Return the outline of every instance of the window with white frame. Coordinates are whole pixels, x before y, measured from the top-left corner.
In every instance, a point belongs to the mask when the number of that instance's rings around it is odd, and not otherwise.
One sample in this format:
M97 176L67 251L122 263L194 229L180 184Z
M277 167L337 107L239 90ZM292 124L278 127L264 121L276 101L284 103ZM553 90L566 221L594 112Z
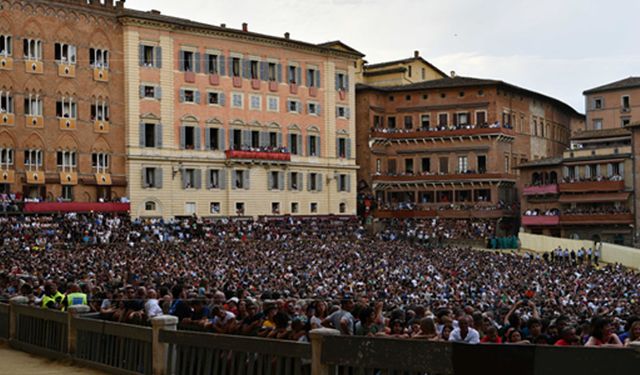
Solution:
M140 57L139 55L140 62L140 66L144 67L153 68L160 68L162 59L162 52L161 47L157 46L147 45L140 45Z
M288 68L288 80L290 84L299 84L299 82L297 82L297 66L293 65L289 65Z
M421 117L421 128L425 129L429 129L430 127L430 115L428 114L422 114Z
M55 50L54 57L56 62L64 64L75 64L77 59L76 52L76 46L64 43L55 43Z
M208 185L209 189L220 189L221 187L220 174L220 170L214 169L216 170L211 169L213 170L209 170L208 181Z
M318 103L314 102L308 102L307 104L308 108L308 112L310 115L314 115L316 116L320 115L320 106Z
M232 93L232 107L237 108L243 108L243 94L241 93Z
M310 87L318 87L319 85L319 72L317 69L313 68L308 68L307 71L307 86Z
M213 105L222 105L221 102L221 96L222 94L218 92L209 92L208 95L208 104Z
M29 95L25 97L24 102L25 114L29 116L43 116L43 101L38 94L33 94L29 93Z
M458 173L466 173L468 170L468 157L466 156L459 156L458 159Z
M109 171L110 163L110 155L107 153L99 152L97 153L92 153L92 169L97 173L106 173Z
M145 210L148 211L155 211L156 209L156 203L152 201L149 201L145 202Z
M91 121L109 121L109 108L108 104L105 100L101 100L97 99L91 106Z
M73 97L63 97L56 102L56 116L59 118L68 118L77 119L77 103Z
M24 164L26 168L33 169L37 169L42 167L43 161L43 151L39 149L30 149L24 151Z
M10 148L0 148L0 167L8 168L8 167L13 165L14 161L14 150Z
M57 151L57 164L58 170L65 171L70 171L74 170L77 166L76 153L75 151L69 151L66 150L62 151Z
M8 35L0 35L0 56L11 56L12 54L12 36Z
M273 112L278 112L279 110L279 98L274 96L269 96L268 99L268 111Z
M72 201L73 199L73 186L69 185L63 185L61 191L61 197L60 197L62 201Z
M27 38L23 39L24 55L24 59L32 61L41 61L43 56L42 51L42 41L37 39L30 39Z
M181 62L180 60L181 67L180 65L180 70L184 72L195 72L196 68L196 55L194 52L190 51L186 51L182 50L183 51L180 51Z
M296 100L288 100L287 103L287 111L290 113L300 113L300 102Z
M237 57L232 57L231 62L231 68L230 66L231 72L233 77L241 77L242 73L241 64L241 58Z
M9 91L1 91L0 89L0 114L7 113L14 113L14 106L13 97Z
M200 94L197 90L191 89L181 89L180 92L180 98L181 102L186 103L199 104L200 100Z
M109 68L109 62L110 54L108 50L104 49L94 48L90 48L89 53L89 57L90 65L95 68Z
M205 57L205 65L206 73L211 75L220 74L219 69L219 55L217 54L206 54Z
M277 64L272 62L269 62L268 65L268 80L272 82L275 82L277 79Z
M261 101L262 97L258 95L251 95L250 98L250 109L253 110L261 110L262 106L261 105Z
M347 87L347 78L345 73L338 72L340 73L336 73L336 90L345 91L346 91Z
M338 106L336 107L337 113L337 117L340 118L349 118L349 110L347 107L343 106Z

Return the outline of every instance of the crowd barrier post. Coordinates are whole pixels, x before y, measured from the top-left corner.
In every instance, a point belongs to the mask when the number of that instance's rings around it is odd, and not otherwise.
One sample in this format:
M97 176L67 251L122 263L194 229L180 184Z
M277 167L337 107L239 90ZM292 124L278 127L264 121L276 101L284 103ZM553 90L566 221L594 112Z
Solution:
M329 375L329 365L322 363L322 354L324 339L327 336L340 336L340 331L334 329L326 328L321 328L319 329L310 330L309 334L311 342L312 356L312 362L311 375Z
M17 296L10 299L9 316L9 340L17 340L17 313L13 306L18 305L27 305L29 301L27 297L21 296Z
M178 318L170 315L161 315L151 319L152 331L152 363L153 375L170 375L174 373L171 369L168 368L169 349L169 344L160 342L159 335L161 330L177 331Z
M77 346L77 331L75 321L75 317L81 314L86 314L90 312L90 307L86 305L73 305L68 307L68 312L67 317L68 321L67 328L67 354L72 356L75 354Z

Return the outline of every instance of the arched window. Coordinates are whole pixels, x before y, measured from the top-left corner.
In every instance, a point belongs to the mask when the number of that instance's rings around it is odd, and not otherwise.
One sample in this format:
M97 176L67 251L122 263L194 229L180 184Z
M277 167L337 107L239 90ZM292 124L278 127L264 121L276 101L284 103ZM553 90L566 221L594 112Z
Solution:
M145 210L148 211L155 211L156 209L156 203L152 201L149 201L145 202Z

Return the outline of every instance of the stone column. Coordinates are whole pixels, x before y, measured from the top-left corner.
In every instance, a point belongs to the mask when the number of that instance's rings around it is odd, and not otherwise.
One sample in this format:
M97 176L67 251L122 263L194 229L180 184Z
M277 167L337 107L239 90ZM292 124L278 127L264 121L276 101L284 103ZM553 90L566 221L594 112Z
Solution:
M312 348L312 366L311 375L329 375L329 366L322 363L321 358L324 339L327 336L340 336L340 331L334 329L326 328L322 328L318 329L315 329L309 332Z
M28 298L23 296L17 296L10 299L9 320L9 340L15 340L17 337L17 314L16 310L13 306L20 305L28 305Z
M152 367L154 375L168 375L173 373L172 369L168 369L169 345L165 343L160 343L159 336L161 330L170 330L174 331L177 330L178 318L170 315L162 315L151 319L152 329Z
M85 314L90 312L90 307L86 305L72 305L67 308L68 313L67 314L67 353L72 355L76 352L77 338L77 330L75 326L75 318L81 314Z

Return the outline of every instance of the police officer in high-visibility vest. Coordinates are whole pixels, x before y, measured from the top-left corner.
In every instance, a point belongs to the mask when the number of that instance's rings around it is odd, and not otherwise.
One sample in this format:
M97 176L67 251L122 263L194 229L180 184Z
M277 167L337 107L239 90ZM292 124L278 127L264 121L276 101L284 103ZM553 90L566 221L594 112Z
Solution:
M68 292L64 298L62 304L62 311L65 311L69 306L80 305L88 305L87 300L87 295L81 292L81 289L78 284L71 284L69 288Z
M46 282L44 286L44 293L41 304L41 308L46 309L56 309L60 308L60 303L63 299L56 299L57 295L61 293L57 291L54 283L50 282Z

